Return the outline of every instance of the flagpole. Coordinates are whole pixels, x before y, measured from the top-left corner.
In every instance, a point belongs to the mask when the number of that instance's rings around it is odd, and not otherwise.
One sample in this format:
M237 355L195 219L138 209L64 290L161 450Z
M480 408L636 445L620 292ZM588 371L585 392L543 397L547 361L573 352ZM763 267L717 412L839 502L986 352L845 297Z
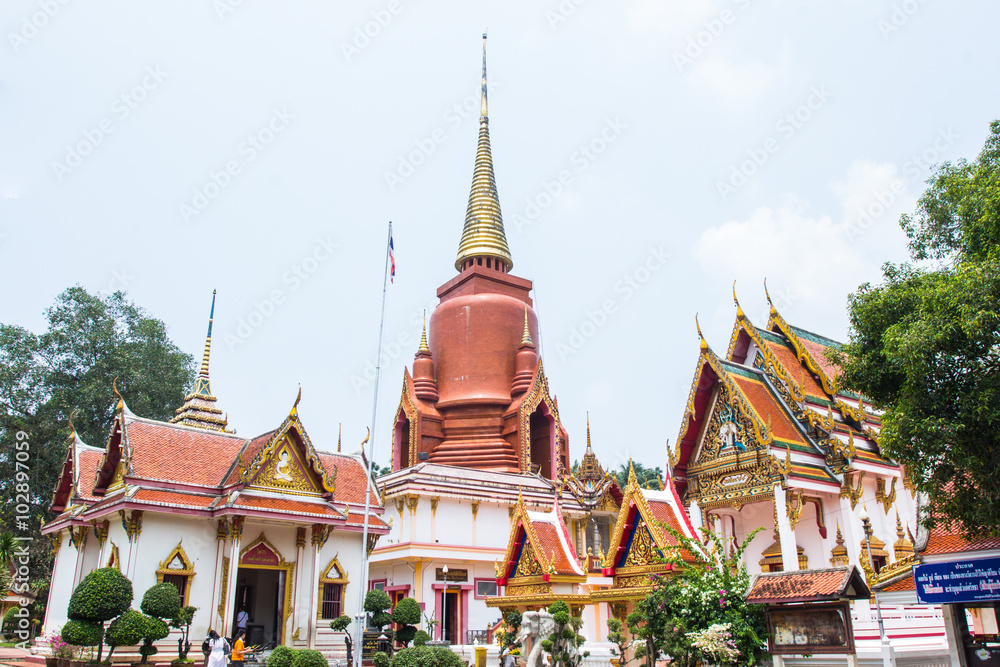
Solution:
M392 242L392 221L389 221L385 263L383 274L383 290L377 353L376 358L374 393L371 423L371 434L368 465L366 470L367 476L362 546L362 570L359 585L359 600L356 617L357 630L354 644L353 659L355 667L361 667L364 641L365 619L364 602L367 591L367 585L369 574L368 549L368 541L370 510L370 500L372 489L372 468L375 448L379 390L379 384L383 337L390 254L390 246Z

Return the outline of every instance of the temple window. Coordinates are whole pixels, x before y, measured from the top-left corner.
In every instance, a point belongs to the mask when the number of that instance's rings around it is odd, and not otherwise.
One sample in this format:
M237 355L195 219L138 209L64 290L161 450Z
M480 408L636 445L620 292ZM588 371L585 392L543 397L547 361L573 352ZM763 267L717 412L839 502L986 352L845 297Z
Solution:
M321 619L334 619L338 618L342 615L343 589L342 584L327 583L323 584L321 615Z
M162 583L168 583L174 585L179 594L181 607L187 606L188 575L167 574L163 576Z

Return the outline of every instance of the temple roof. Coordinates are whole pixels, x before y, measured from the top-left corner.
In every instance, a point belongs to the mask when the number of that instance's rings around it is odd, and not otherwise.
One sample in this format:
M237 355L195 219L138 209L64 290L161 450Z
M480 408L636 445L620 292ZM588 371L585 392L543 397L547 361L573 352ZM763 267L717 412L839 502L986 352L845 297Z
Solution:
M801 602L810 602L868 598L870 593L862 575L854 565L850 567L758 574L752 582L746 598L747 602L759 604L775 604Z
M562 514L557 495L555 495L552 509L546 513L527 510L523 497L519 496L512 519L510 536L505 556L496 565L498 582L503 580L505 586L508 579L516 577L542 575L547 582L549 575L577 577L584 578L588 575L576 555ZM521 562L532 559L533 563Z
M120 398L105 450L87 446L73 433L66 464L56 488L52 508L59 515L43 529L48 533L66 526L101 518L119 510L142 509L209 517L235 515L282 518L293 521L350 525L354 531L361 525L368 475L361 455L325 452L314 449L294 407L279 427L252 439L229 433L182 424L156 421L134 415ZM373 509L369 528L382 535L389 527L377 517L383 509L373 485L369 501Z
M487 107L486 34L483 34L482 96L479 139L472 184L464 227L455 264L457 270L461 270L463 262L473 257L494 257L503 261L508 272L512 269L513 263L504 230L491 153Z

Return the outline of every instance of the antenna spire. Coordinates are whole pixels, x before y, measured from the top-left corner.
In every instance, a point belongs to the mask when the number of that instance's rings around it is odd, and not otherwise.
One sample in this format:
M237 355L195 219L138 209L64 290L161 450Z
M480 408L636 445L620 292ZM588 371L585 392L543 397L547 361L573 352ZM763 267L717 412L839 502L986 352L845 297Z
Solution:
M483 37L483 53L482 76L482 88L481 111L481 118L488 118L487 91L487 75L486 48L487 34L484 30Z

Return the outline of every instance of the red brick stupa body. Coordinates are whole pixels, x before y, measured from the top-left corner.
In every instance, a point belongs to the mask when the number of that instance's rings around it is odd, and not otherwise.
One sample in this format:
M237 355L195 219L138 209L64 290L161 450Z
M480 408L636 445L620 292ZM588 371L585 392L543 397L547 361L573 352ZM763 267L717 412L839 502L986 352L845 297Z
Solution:
M460 274L438 288L439 305L434 311L414 361L412 375L405 370L402 397L395 418L392 467L394 471L425 462L508 472L535 472L554 480L561 469L568 469L568 437L560 422L556 401L551 397L536 346L538 325L530 297L531 281L509 274L513 264L505 235L492 165L487 109L485 52L484 48L482 103L478 149L466 218L455 267Z

